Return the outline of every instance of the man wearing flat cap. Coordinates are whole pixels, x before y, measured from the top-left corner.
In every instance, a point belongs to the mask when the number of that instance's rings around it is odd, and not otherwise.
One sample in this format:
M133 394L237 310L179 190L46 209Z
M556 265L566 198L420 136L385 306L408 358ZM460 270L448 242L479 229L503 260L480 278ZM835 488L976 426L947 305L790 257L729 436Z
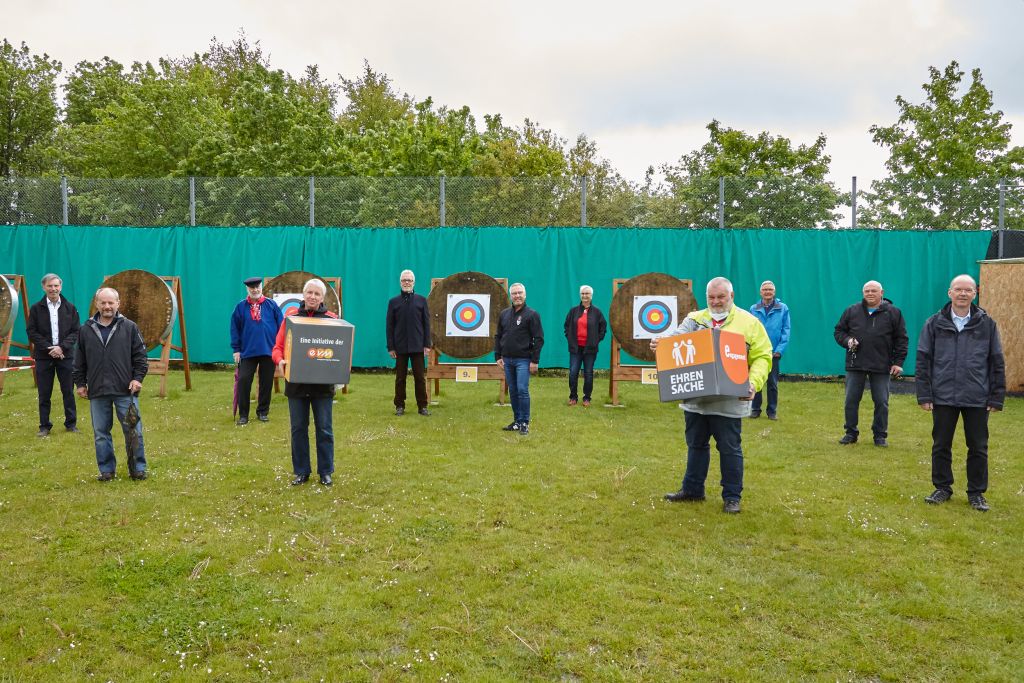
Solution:
M238 366L237 396L238 418L236 423L240 426L248 424L249 418L251 385L258 369L259 377L256 417L265 423L268 418L275 365L271 356L277 332L283 321L283 315L277 303L263 295L262 278L254 277L243 280L249 295L237 304L232 314L230 329L234 361Z

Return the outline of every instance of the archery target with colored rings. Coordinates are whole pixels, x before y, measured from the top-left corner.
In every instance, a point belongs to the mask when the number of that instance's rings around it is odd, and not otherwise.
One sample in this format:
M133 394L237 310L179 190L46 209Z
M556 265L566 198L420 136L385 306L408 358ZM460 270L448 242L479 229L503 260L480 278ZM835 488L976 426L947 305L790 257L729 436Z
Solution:
M300 312L304 305L304 300L301 293L275 293L272 298L278 305L285 316L289 315L291 311Z
M453 337L490 337L489 326L490 294L449 294L447 299L446 336Z
M667 296L656 295L652 296L635 296L633 306L633 339L649 339L663 335L675 329L677 325L676 314L678 304L676 296Z

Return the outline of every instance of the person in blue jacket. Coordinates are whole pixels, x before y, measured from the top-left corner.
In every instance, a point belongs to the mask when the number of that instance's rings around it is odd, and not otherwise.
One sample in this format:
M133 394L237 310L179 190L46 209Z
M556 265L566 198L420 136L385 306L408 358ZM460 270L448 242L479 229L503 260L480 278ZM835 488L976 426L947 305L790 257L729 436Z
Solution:
M761 301L750 307L750 311L765 327L773 348L772 367L766 383L767 403L766 410L768 419L776 420L778 408L778 387L781 358L789 344L791 328L790 315L787 305L776 298L776 287L772 281L766 280L761 284L760 291ZM760 418L762 405L762 392L757 392L752 404L751 418Z
M275 369L272 354L276 336L284 317L277 303L263 295L262 278L254 277L243 280L249 295L237 304L232 314L230 328L234 362L238 365L238 381L237 385L238 409L237 425L247 425L249 420L251 384L258 369L259 380L256 413L257 419L264 422L268 421L271 393Z

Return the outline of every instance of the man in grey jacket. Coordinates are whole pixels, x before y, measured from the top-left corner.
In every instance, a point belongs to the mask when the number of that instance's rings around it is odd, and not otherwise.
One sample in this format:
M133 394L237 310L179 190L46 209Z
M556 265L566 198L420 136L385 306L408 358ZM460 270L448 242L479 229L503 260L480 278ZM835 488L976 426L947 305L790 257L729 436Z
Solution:
M148 369L146 348L137 324L118 313L120 301L118 292L111 288L100 288L95 297L97 313L81 326L74 363L73 379L80 397L89 399L91 416L95 438L95 448L99 473L98 480L105 483L115 477L116 465L111 430L115 411L125 437L126 447L134 456L135 463L130 475L132 479L142 480L147 477L141 419L138 415L138 393Z
M973 302L978 290L974 279L966 274L953 278L948 293L951 302L925 322L919 340L916 365L916 385L918 404L933 415L932 481L936 490L924 500L932 504L942 504L952 497L952 443L958 419L962 416L967 447L967 494L970 507L982 512L990 510L984 495L988 485L988 420L990 412L1002 410L1005 394L1005 363L996 322Z

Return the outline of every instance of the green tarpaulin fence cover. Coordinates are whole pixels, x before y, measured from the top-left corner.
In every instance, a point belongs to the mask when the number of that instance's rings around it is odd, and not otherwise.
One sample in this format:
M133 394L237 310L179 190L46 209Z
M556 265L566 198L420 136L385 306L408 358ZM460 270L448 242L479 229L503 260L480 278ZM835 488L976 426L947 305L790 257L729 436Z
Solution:
M607 313L612 295L612 280L657 271L692 280L699 304L704 306L703 288L709 278L722 274L734 282L737 304L746 308L757 301L760 282L768 278L776 282L779 298L791 308L793 334L782 368L784 374L841 375L844 353L833 341L832 330L843 308L859 300L864 281L881 280L887 297L903 310L911 338L911 354L905 368L912 373L915 342L923 321L945 302L949 280L960 272L977 276L991 235L987 232L916 232L749 229L550 228L266 228L31 226L0 226L0 270L26 276L30 303L43 296L38 280L49 271L63 277L65 294L84 313L104 275L134 268L181 278L192 362L230 362L228 319L235 304L245 296L242 278L300 270L342 278L344 317L355 325L354 365L364 367L392 365L385 348L384 320L387 300L398 292L399 271L408 267L416 272L418 293L428 294L430 279L472 269L526 284L529 304L541 313L547 337L540 366L566 367L569 352L561 329L567 310L577 303L580 284L594 286L594 303ZM605 339L597 367L609 367L609 339ZM19 315L14 341L25 341L24 322Z

